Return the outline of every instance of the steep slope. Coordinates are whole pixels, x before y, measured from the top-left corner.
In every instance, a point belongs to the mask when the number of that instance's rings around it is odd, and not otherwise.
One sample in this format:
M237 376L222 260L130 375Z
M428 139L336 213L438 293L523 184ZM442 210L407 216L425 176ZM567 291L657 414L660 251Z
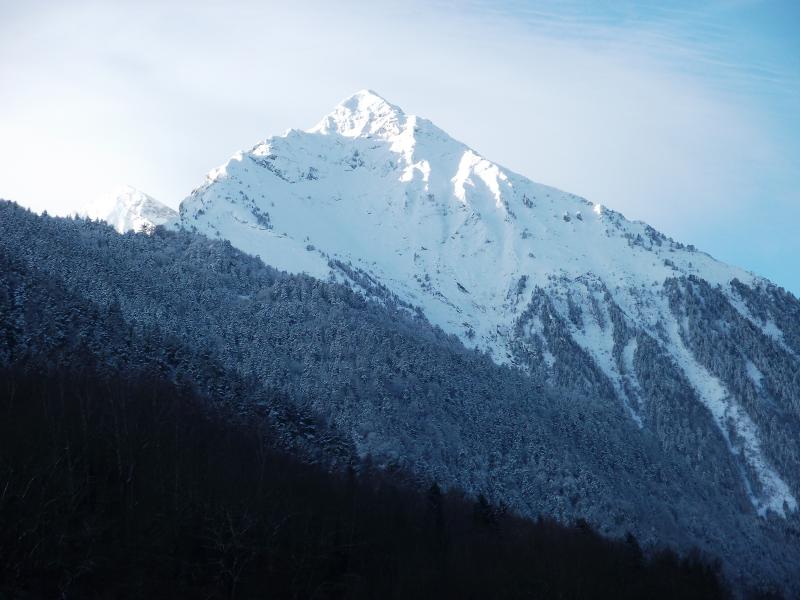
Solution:
M152 231L156 226L171 224L177 220L178 212L148 195L130 186L123 186L112 194L90 205L81 215L93 219L97 219L110 223L120 234L128 231L141 232Z
M430 321L466 344L487 351L496 363L518 365L536 379L569 393L586 395L624 410L634 424L653 433L664 448L678 448L697 475L709 474L719 453L727 454L738 470L738 485L750 500L751 510L762 516L795 514L800 488L800 333L798 300L762 279L667 238L647 225L573 195L531 181L488 160L422 118L410 115L366 89L343 102L314 128L268 139L216 169L180 206L180 227L224 239L282 270L352 283L369 294L372 286L385 287L409 306L418 306ZM688 420L694 425L677 439L673 432Z

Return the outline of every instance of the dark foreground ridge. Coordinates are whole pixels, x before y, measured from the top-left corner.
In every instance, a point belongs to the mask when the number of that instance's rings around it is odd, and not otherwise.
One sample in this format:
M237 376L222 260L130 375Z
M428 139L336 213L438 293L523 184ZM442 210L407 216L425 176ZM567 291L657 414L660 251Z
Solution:
M217 407L174 384L140 375L98 375L94 370L27 370L18 366L0 371L0 597L27 598L265 598L726 598L717 567L692 554L682 560L668 550L645 558L634 537L614 542L597 535L584 521L568 528L549 520L527 521L490 505L481 497L475 502L456 492L442 493L435 484L425 493L417 491L400 473L389 473L364 466L335 474L305 463L278 449L268 428Z

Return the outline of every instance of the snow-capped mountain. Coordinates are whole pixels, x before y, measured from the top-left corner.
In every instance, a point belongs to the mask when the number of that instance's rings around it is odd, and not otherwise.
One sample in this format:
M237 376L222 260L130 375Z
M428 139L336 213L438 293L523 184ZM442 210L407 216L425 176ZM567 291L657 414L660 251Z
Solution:
M497 363L516 365L556 387L596 396L599 402L612 402L663 445L681 446L693 468L701 473L720 449L740 474L740 485L756 514L794 515L800 491L797 433L800 429L800 337L798 300L765 280L670 239L646 225L584 199L532 181L490 161L423 118L408 115L373 92L361 91L343 102L311 129L269 138L208 174L206 181L181 203L179 226L224 239L281 270L348 282L366 290L371 284L382 285L410 306L418 306L433 324L490 354ZM670 422L695 421L696 433L677 441L670 433Z
M118 232L123 233L128 231L143 232L151 231L155 226L171 224L176 221L178 216L176 211L148 195L130 186L126 185L89 206L81 215L90 218L105 221L115 228Z

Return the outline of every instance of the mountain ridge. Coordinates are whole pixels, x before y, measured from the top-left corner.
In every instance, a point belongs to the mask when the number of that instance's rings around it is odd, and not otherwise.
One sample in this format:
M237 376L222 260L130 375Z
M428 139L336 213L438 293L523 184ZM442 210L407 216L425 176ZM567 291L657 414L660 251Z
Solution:
M106 196L88 205L85 210L79 212L80 216L102 220L113 226L118 232L123 233L130 231L139 232L149 232L158 226L169 226L178 219L178 212L154 198L130 185L124 185Z

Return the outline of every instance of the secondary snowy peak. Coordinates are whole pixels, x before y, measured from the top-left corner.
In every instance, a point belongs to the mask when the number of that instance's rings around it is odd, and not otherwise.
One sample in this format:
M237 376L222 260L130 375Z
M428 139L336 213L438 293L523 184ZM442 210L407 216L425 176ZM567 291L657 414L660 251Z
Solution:
M399 134L406 121L406 116L400 108L391 104L372 90L362 90L343 101L328 115L309 131L310 133L335 134L351 138L373 135L387 136Z
M129 231L140 232L147 232L160 225L167 225L178 220L178 213L173 209L131 186L126 185L89 206L83 215L89 218L103 220L112 226L121 233Z
M754 508L761 514L796 511L800 472L788 482L783 476L796 467L760 428L766 422L754 407L753 398L762 394L764 406L771 406L766 384L747 387L753 373L771 369L762 357L778 354L800 369L800 347L792 346L778 316L750 308L747 298L764 296L769 282L659 234L655 229L574 195L532 181L494 163L424 119L407 114L372 91L361 91L341 103L315 127L269 138L208 174L206 182L181 203L179 226L222 239L280 269L349 283L371 294L382 286L403 302L421 308L428 320L472 347L487 351L497 363L515 364L572 392L611 399L641 427L657 427L658 406L694 398L711 420L742 473ZM749 331L748 351L724 359L731 368L715 370L724 358L712 354L743 347L740 341L708 348L690 320L708 303L730 308L722 335ZM672 368L671 387L648 387ZM657 397L679 389L683 400Z

